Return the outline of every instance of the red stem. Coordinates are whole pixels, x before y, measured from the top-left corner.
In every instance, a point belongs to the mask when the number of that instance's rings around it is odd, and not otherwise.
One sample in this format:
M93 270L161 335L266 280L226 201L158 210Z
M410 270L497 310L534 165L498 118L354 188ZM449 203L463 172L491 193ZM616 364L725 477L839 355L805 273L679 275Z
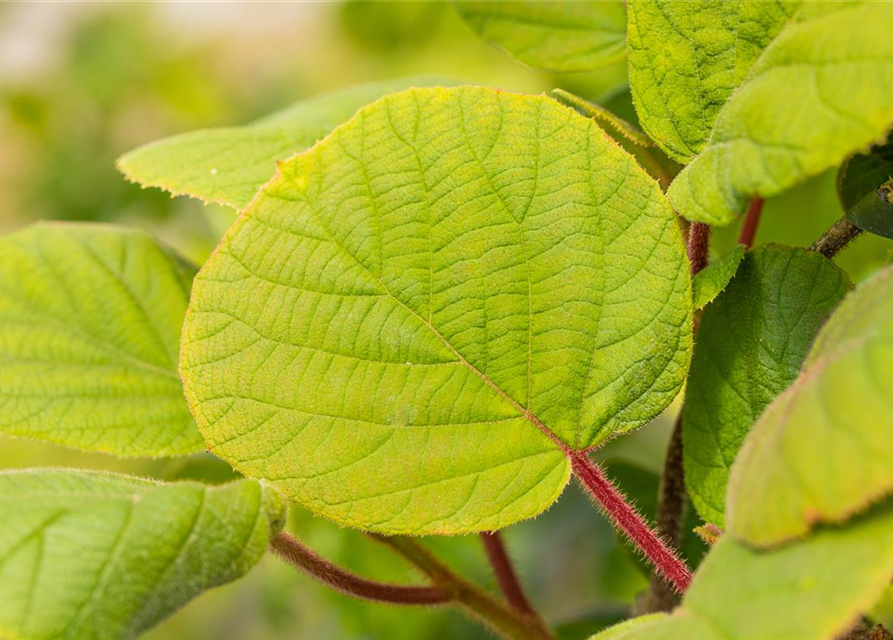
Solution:
M687 251L690 263L691 274L697 273L707 266L709 257L709 248L710 226L706 224L697 222L692 222L689 228L688 235Z
M686 590L691 580L691 573L685 564L655 533L628 502L625 497L607 478L601 468L582 452L575 451L568 454L575 474L582 484L609 518L642 552L654 566L657 572L672 584L680 593Z
M741 228L738 243L745 245L748 249L752 247L754 243L755 237L762 213L764 203L764 199L756 197L752 199L748 207L744 221Z
M480 536L499 585L509 605L515 610L526 615L538 616L528 600L518 577L515 571L500 534L495 532L482 532Z
M358 576L326 560L305 546L299 541L283 532L274 537L269 544L273 552L287 562L304 571L317 580L345 594L368 600L398 604L425 605L436 605L448 603L453 599L447 591L438 587L422 586L404 586L378 582Z

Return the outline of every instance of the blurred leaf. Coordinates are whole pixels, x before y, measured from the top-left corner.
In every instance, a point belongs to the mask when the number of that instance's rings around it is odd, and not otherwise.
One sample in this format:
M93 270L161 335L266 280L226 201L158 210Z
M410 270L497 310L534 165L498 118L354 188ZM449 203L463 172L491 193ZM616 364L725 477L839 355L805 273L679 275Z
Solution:
M893 238L893 178L872 192L868 194L854 206L846 212L846 218L859 228L872 234L887 238Z
M31 470L0 473L0 556L3 560L0 570L0 636L25 640L64 638L128 639L137 635L208 589L241 577L261 558L269 541L284 523L286 505L276 492L248 479L216 488L194 483L161 484L131 477L101 473L58 470Z
M305 100L247 126L200 130L167 138L141 147L122 156L118 162L118 169L130 180L146 187L159 187L175 195L188 195L204 201L217 203L241 209L247 205L260 187L272 177L276 169L276 163L310 147L337 126L348 119L362 106L384 95L412 86L429 86L443 83L435 79L419 77L400 79L354 86Z
M705 640L831 640L847 629L885 591L893 568L893 505L889 503L843 528L822 529L805 540L769 551L754 550L726 535L715 545L698 571L682 603L671 615L645 619L637 618L593 637L594 640L678 640L683 637Z
M476 87L408 90L372 104L310 151L288 161L234 225L197 280L184 337L181 368L192 405L211 450L246 475L270 479L294 501L335 522L390 533L456 533L495 529L537 514L554 502L569 478L568 459L544 430L579 450L647 422L678 394L690 354L690 281L678 225L655 183L590 121L544 96L525 96ZM602 256L615 257L608 269Z
M837 186L839 199L844 211L848 211L867 195L875 192L879 186L893 178L893 131L883 143L873 145L867 153L859 153L847 159L841 166L837 175Z
M347 0L339 5L341 23L348 35L356 42L367 48L384 52L393 52L409 45L423 43L432 36L446 8L444 2L416 1L386 2L370 2L366 0Z
M700 514L707 521L725 527L725 500L729 471L751 427L766 407L797 378L801 366L819 329L852 286L846 274L822 255L807 250L775 245L763 245L745 255L736 275L727 288L705 311L700 324L684 403L683 426L685 479L689 493Z
M533 67L565 72L592 70L623 58L625 53L626 11L623 1L556 0L491 1L454 0L453 6L474 31L485 40L494 44L522 62Z
M736 247L713 262L696 274L693 279L693 308L701 309L711 302L724 290L735 275L745 254L745 246L736 244Z
M893 120L893 42L886 27L893 19L893 4L868 2L802 3L789 22L753 64L738 86L718 111L706 143L692 163L679 174L667 193L676 210L687 218L720 225L730 224L753 196L772 196L841 162L848 155L883 136ZM710 2L697 13L701 17L718 12L726 3ZM760 13L772 4L743 2L745 6ZM639 90L631 70L634 92Z
M848 296L821 331L797 381L765 410L744 444L731 472L727 501L729 531L756 545L769 545L802 535L818 522L841 522L893 490L893 400L887 383L893 376L893 268L887 268Z
M195 270L142 232L99 225L41 224L0 239L0 430L8 434L36 438L83 449L127 456L179 455L204 450L204 445L188 410L177 370L180 332Z
M581 640L620 622L628 616L628 609L624 607L604 607L579 618L556 625L554 629L555 634L559 640Z

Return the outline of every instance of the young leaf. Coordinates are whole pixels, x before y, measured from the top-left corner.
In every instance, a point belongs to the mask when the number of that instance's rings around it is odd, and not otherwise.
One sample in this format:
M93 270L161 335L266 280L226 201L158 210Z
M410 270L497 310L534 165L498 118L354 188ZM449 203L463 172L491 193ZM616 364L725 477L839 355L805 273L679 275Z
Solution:
M246 126L199 130L167 138L148 144L126 154L118 160L118 169L130 180L146 187L159 187L175 196L186 195L239 209L244 208L262 185L271 178L276 168L276 163L310 147L337 126L347 120L361 107L384 95L413 86L429 86L443 83L431 78L419 77L385 81L354 86L308 99Z
M551 0L534 0L516 1L494 0L486 1L456 0L453 4L459 14L480 37L496 45L527 65L560 72L589 71L623 59L625 53L626 11L623 1Z
M888 268L850 294L820 333L798 379L768 407L750 433L732 469L728 497L728 528L736 535L754 544L769 545L805 534L816 522L841 522L893 490L893 399L887 382L893 377L893 268Z
M728 285L737 272L740 263L745 254L745 247L740 244L718 259L696 274L693 279L693 309L701 309L714 300Z
M203 450L204 444L187 408L177 370L180 331L187 305L194 269L141 231L87 224L40 224L0 239L0 432L41 439L78 448L127 456L157 456L186 454Z
M269 479L291 499L336 522L387 533L453 533L496 529L540 512L555 500L570 476L566 452L584 449L647 422L674 398L684 378L691 350L691 303L688 267L677 222L656 184L590 120L548 98L470 87L454 89L416 89L389 96L367 107L312 150L285 163L233 227L198 278L185 326L181 367L190 403L210 448L246 475Z
M281 529L285 519L285 503L276 492L248 479L213 488L190 482L167 484L105 473L64 470L28 470L0 472L0 603L0 637L22 640L69 639L123 640L133 638L209 588L240 578L261 558L271 537Z
M823 529L805 540L770 551L755 550L725 534L714 546L699 569L681 605L671 616L649 617L628 621L621 634L615 627L595 636L590 640L678 640L683 637L704 640L833 640L872 606L888 585L893 566L893 505L888 504L842 528Z
M852 2L784 4L757 2L656 3L643 1L630 3L630 49L631 83L644 129L680 160L692 162L679 174L667 193L676 210L689 219L720 225L731 223L753 196L772 196L842 161L848 155L883 136L893 120L893 42L886 27L893 19L893 4Z
M705 311L701 321L684 403L683 428L685 479L689 493L698 511L705 520L724 527L726 486L730 469L749 430L766 407L794 381L818 331L852 286L846 274L829 260L817 253L778 245L762 245L745 255L737 274L726 289Z
M750 2L746 0L694 0L690 2L654 2L650 0L628 0L628 52L630 72L630 87L642 127L672 158L687 164L706 147L721 108L744 79L754 62L787 22L799 2Z

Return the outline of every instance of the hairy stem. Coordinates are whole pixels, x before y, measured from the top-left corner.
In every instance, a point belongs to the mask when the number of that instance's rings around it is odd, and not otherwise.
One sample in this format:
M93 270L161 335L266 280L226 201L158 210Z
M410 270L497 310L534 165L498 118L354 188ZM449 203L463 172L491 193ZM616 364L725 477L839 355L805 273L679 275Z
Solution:
M692 222L688 232L687 251L690 264L690 270L692 275L697 273L707 266L709 255L709 248L710 228L707 224L696 222Z
M345 594L372 601L412 605L437 605L452 602L452 595L443 588L431 586L402 586L379 582L360 577L326 560L305 546L297 539L283 532L274 537L270 544L272 551L278 556L290 564L305 572L315 579Z
M391 547L430 578L435 585L447 592L458 605L468 613L486 624L503 637L513 640L552 640L552 636L538 616L522 614L509 608L488 594L456 574L442 563L420 544L413 539L401 536L389 537L376 534L369 534L375 539Z
M648 525L635 510L620 491L609 481L600 467L589 459L584 452L571 452L569 455L574 472L581 483L615 525L627 536L652 564L657 572L669 582L680 592L684 592L690 583L691 573L687 566L667 544Z
M496 531L492 532L481 532L480 537L501 590L509 606L519 613L531 616L538 616L529 601L515 571L500 533Z
M832 258L841 250L854 239L862 233L862 230L857 227L844 217L837 221L816 240L810 248L810 250L818 252L830 259Z
M745 245L748 249L753 247L755 237L762 213L764 202L763 198L754 198L750 201L737 243Z

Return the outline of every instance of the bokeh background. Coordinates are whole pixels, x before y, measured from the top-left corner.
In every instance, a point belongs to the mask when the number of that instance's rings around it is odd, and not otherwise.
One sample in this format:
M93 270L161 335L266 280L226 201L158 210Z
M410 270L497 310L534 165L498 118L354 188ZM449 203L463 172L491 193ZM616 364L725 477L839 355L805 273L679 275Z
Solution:
M93 220L144 227L197 263L206 257L235 215L229 210L127 184L114 168L115 159L125 151L161 137L194 129L246 123L307 96L360 82L424 74L529 93L562 87L608 107L634 123L636 117L626 85L626 66L622 61L593 74L557 75L526 68L479 40L444 2L328 2L274 3L92 3L58 4L0 3L0 233L8 233L38 220ZM473 639L490 636L453 609L407 609L361 603L330 591L268 556L245 580L209 592L147 634L153 640L380 639L384 640ZM643 567L574 485L551 510L537 519L511 527L504 535L532 598L562 638L578 640L622 616L648 581ZM227 467L204 455L181 461L122 461L27 441L0 438L0 467L61 466L108 469L168 479L183 478L224 481L231 477ZM833 170L767 203L757 241L807 246L840 215ZM654 509L659 471L676 404L653 423L608 445L599 453L612 474L646 513ZM323 554L369 577L409 583L420 579L400 559L362 535L313 518L295 508L289 528ZM494 584L477 537L425 540L439 555L470 577L492 588ZM858 281L891 259L890 241L863 237L837 260ZM734 245L737 228L716 231L713 251L721 253ZM685 552L693 560L704 551L692 538Z

